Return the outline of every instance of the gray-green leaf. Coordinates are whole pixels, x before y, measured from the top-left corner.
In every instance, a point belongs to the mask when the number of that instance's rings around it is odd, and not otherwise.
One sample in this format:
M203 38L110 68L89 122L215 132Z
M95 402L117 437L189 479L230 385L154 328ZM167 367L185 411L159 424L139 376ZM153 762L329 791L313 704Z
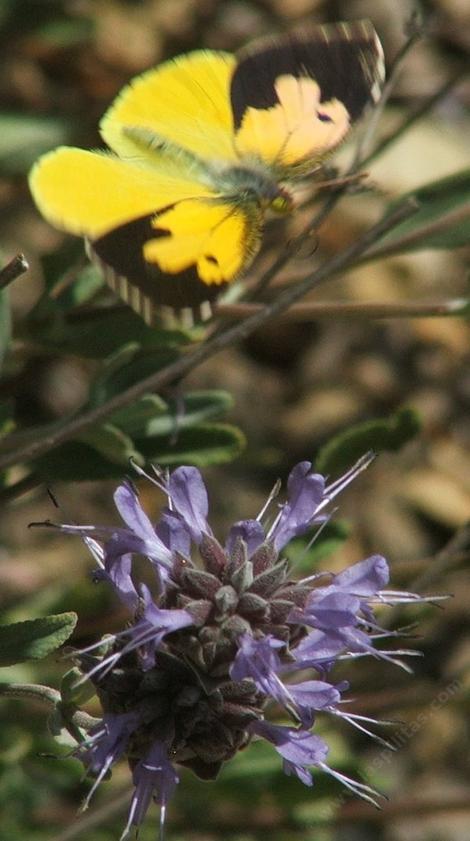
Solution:
M41 618L0 626L0 666L10 666L31 659L42 659L62 645L71 636L77 621L77 616L73 611Z
M412 199L416 201L418 207L417 211L383 237L377 245L367 253L366 260L373 255L377 257L423 249L451 249L467 245L470 240L470 168L445 178L427 184L402 196L388 208L386 216Z
M335 436L320 449L315 462L316 469L323 474L336 476L354 464L362 455L371 450L377 452L398 450L420 432L421 424L418 413L411 408L405 407L389 418L366 421L353 425L341 433Z

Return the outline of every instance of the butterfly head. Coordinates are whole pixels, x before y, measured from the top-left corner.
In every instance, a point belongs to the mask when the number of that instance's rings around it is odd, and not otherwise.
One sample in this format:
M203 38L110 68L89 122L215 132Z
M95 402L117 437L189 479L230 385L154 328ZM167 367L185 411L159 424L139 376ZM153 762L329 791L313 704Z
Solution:
M280 188L278 188L277 194L273 196L269 203L269 209L278 214L284 214L290 212L293 208L293 200L291 195L286 191Z

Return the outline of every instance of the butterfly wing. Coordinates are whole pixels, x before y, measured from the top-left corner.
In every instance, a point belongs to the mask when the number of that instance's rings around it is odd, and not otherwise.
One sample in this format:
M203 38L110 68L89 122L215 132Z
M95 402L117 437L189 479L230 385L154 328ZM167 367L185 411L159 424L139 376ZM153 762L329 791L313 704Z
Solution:
M276 171L279 177L287 177L296 171L304 172L319 162L339 144L370 102L376 101L379 95L384 73L382 49L372 24L368 20L320 26L299 35L291 35L276 39L263 39L241 53L231 81L230 95L234 124L236 149L242 157L258 157Z
M233 162L238 159L233 145L233 121L228 92L236 58L225 52L200 50L170 60L136 78L124 88L102 119L100 129L103 139L120 156L148 155L152 160L159 148L178 154L178 150L189 152L197 160Z
M31 171L30 186L37 205L45 218L62 230L85 237L90 242L90 250L103 268L107 282L150 323L153 319L154 306L166 305L181 309L185 307L195 309L212 300L250 263L259 247L262 215L256 203L235 204L224 199L197 181L151 165L141 161L125 161L111 155L64 147L42 157Z
M92 243L93 252L104 267L107 281L149 324L153 323L155 307L163 305L179 310L190 310L200 318L207 318L211 311L210 303L249 266L260 246L263 215L256 204L235 205L220 199L201 198L184 200L152 216L147 215L116 228Z
M193 179L147 165L139 161L127 162L105 152L92 152L70 147L61 147L40 158L31 171L29 181L32 194L42 215L57 228L93 240L116 227L146 214L154 213L162 208L186 198L207 197L212 195L211 191Z

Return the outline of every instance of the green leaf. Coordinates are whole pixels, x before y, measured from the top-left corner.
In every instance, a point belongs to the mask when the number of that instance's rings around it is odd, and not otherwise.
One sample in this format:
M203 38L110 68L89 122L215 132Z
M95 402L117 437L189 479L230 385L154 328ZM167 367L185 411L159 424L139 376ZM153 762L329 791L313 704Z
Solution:
M146 459L164 466L175 466L183 464L191 464L199 467L231 461L241 453L245 446L245 438L242 432L236 427L226 424L201 424L186 430L179 431L175 442L171 438L158 436L141 439L136 439L136 446Z
M141 350L139 344L130 342L125 345L121 342L121 346L115 355L106 361L105 365L101 370L92 387L92 397L93 405L100 404L106 400L124 391L129 387L162 369L179 358L179 351L172 347L164 347L152 350L151 349Z
M93 481L107 479L121 479L123 474L123 463L112 461L84 442L73 441L64 444L52 450L47 454L33 461L35 471L45 482L60 481L69 481L73 482L86 481Z
M43 300L51 301L51 295L53 299L52 303L56 304L69 284L73 284L72 278L79 275L85 263L86 256L83 241L75 237L66 237L63 243L53 252L41 256L40 261L44 278L45 291L31 312L34 316L37 307L41 307Z
M335 436L321 448L315 461L315 466L318 471L326 475L338 475L353 465L362 455L371 450L377 452L398 450L421 431L421 423L418 413L411 408L405 407L389 418L367 421L353 425L343 432Z
M70 21L65 18L59 18L46 21L43 26L39 27L35 33L36 38L40 38L43 45L51 44L56 49L58 48L63 49L78 45L82 42L89 38L92 31L92 23L90 19L80 18L74 15Z
M10 434L15 428L15 422L14 418L15 406L13 399L5 399L0 404L0 439Z
M55 307L50 306L45 314L41 309L40 316L28 322L28 330L32 339L45 347L65 353L69 353L92 359L102 359L111 355L123 345L132 342L137 342L139 346L150 350L175 345L183 341L182 334L176 332L152 329L146 326L139 317L127 307L117 308L106 307L98 308L91 312L76 311L64 314L54 301Z
M73 611L42 618L0 626L0 666L10 666L31 659L42 659L62 645L71 636L77 621L77 616Z
M9 175L26 173L40 155L66 142L70 137L70 125L62 118L42 116L30 116L19 113L8 113L2 112L0 116L0 170Z
M47 289L27 318L26 327L32 340L50 349L94 359L103 359L113 354L123 346L132 343L144 350L161 350L165 348L175 348L190 341L190 334L182 330L149 328L128 306L97 306L93 309L82 308L103 286L99 272L92 266L79 267L84 246L77 240L70 248L68 244L42 260ZM111 296L105 286L105 295Z
M61 682L60 689L62 701L67 704L74 704L78 706L86 703L96 695L96 688L90 679L83 681L83 673L77 667L73 667L63 675Z
M103 277L100 271L92 264L87 264L83 269L79 270L71 283L66 284L62 291L57 294L56 299L57 305L66 311L78 306L81 306L89 302L104 285ZM70 272L70 265L67 271Z
M429 248L440 249L451 249L468 245L470 238L470 168L445 178L425 185L404 195L388 208L385 218L393 212L413 199L418 203L418 211L390 231L368 255L377 250L378 256L385 248L387 254L400 253Z
M129 407L119 413L115 413L112 417L112 421L129 434L148 437L177 435L181 431L221 416L233 407L233 399L230 394L221 390L203 390L185 394L179 399L168 401L168 406L161 401L162 405L159 410L146 416L137 403L136 407Z
M13 432L15 428L15 422L14 418L15 406L13 399L5 399L0 404L0 440ZM0 488L4 488L8 482L9 470L7 470L0 472Z
M112 423L121 429L127 434L133 436L146 436L152 428L153 421L159 420L158 415L164 414L168 418L168 406L161 398L153 394L148 394L140 398L137 402L114 413L111 417ZM173 427L175 423L173 419Z
M173 416L169 415L166 408L163 427L169 434L157 435L128 434L114 424L108 423L85 433L79 439L63 444L32 462L35 470L44 481L91 481L114 478L120 479L127 468L131 458L139 464L152 460L165 466L191 463L200 466L227 462L238 456L245 446L245 439L240 430L233 426L225 424L205 424L195 423L189 428L177 427ZM209 415L230 404L229 396L217 391L192 396L193 420L199 413ZM160 407L159 398L149 395L136 403L135 427L141 422L145 433L147 425L145 415ZM156 417L150 417L148 423L152 425ZM132 427L132 415L129 422Z
M11 337L11 318L10 309L9 294L7 289L0 290L0 369L2 366L7 353Z
M89 405L93 407L100 405L108 398L123 390L123 388L114 388L112 384L114 376L131 361L135 358L141 346L136 342L129 342L119 346L116 350L104 359L90 387L89 396Z
M109 423L88 430L79 436L78 440L90 446L106 459L121 466L126 469L131 458L138 463L142 463L142 459L140 454L134 446L132 439L121 430Z

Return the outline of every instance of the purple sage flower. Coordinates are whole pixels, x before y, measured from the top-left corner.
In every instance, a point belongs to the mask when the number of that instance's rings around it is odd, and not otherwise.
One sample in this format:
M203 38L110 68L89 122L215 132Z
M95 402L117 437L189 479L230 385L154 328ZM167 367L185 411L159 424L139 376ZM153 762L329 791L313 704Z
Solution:
M289 476L286 499L273 518L267 509L273 505L272 497L260 516L233 524L223 545L214 536L208 522L208 496L200 473L195 467L181 467L168 474L157 471L149 478L167 498L158 522L153 524L143 510L134 486L126 481L115 493L115 502L124 524L114 529L64 525L63 530L81 535L99 565L94 578L110 584L129 612L127 628L94 645L75 654L84 676L94 683L104 711L102 720L75 751L95 780L90 795L117 760L126 756L133 773L134 792L123 838L141 824L152 800L160 806L160 838L162 834L167 806L178 780L174 765L186 766L205 781L216 777L222 765L254 738L267 740L282 758L284 771L309 786L313 784L312 768L331 774L359 796L376 804L377 792L327 766L328 745L313 730L318 715L338 716L377 739L366 726L374 720L344 711L344 696L349 682L334 683L330 676L337 661L370 655L405 667L400 657L410 652L376 647L375 642L396 635L379 627L374 616L375 605L425 600L414 594L385 590L390 575L385 559L376 554L336 574L312 575L298 582L290 576L287 562L278 554L291 539L318 527L330 516L329 503L371 461L367 457L337 481L329 484L304 461L294 467ZM135 555L146 557L150 569L145 583L139 582L134 564ZM270 720L270 706L284 714L285 725Z

